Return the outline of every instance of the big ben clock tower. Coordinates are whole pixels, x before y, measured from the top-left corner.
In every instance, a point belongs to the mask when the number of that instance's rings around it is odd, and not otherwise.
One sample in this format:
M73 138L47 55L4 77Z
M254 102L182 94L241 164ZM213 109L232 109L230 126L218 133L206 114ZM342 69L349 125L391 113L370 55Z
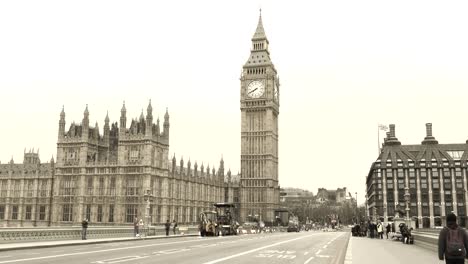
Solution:
M263 221L274 221L274 209L279 207L278 164L278 126L279 104L279 79L275 68L271 60L268 48L269 42L265 34L260 13L259 21L254 35L252 39L252 45L250 55L243 68L241 79L240 101L241 105L241 173L240 213L241 221L246 221L251 216Z

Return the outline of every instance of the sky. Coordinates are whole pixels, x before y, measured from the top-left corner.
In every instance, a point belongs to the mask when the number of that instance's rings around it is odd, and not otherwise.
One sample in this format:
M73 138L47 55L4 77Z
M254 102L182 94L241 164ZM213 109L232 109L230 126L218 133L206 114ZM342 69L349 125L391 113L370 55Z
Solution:
M353 194L357 192L360 205L364 198L366 176L378 153L378 141L382 141L385 132L378 133L378 124L396 124L396 137L404 144L419 144L425 136L425 123L433 123L433 134L440 143L464 143L468 138L468 33L468 1L276 1L248 0L207 1L0 1L0 162L7 163L11 158L22 163L24 149L39 148L42 162L56 156L59 115L63 105L66 115L66 130L72 122L80 123L87 103L92 124L98 122L102 132L107 111L112 122L118 122L123 101L126 105L128 118L137 118L151 99L154 116L162 118L167 107L170 115L170 155L218 167L221 156L234 174L240 171L240 78L242 67L249 57L252 37L256 28L261 7L264 28L270 43L270 53L281 80L279 126L279 179L281 187L294 187L306 189L316 193L318 188L335 189L345 187Z

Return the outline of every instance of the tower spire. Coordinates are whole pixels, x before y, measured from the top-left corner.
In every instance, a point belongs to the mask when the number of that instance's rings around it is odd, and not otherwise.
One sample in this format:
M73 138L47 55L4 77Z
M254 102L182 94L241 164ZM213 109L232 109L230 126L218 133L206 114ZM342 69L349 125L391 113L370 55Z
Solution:
M262 40L267 39L263 26L262 20L261 9L260 10L259 19L256 30L252 39L253 40Z

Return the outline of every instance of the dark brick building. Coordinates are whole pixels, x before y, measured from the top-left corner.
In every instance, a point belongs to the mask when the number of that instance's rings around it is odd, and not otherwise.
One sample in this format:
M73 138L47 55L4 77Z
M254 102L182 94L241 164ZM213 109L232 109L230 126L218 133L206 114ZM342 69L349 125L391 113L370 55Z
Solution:
M460 226L466 226L466 213L468 209L467 176L468 141L460 144L439 144L432 134L432 124L428 123L426 127L426 136L420 145L402 145L395 135L395 125L391 125L380 153L376 161L372 163L370 170L366 179L368 212L371 219L380 219L384 221L391 221L400 210L400 217L405 217L406 209L405 193L409 193L409 200L408 204L410 217L415 220L418 227L431 227L444 225L446 215L452 211L459 216L459 222Z

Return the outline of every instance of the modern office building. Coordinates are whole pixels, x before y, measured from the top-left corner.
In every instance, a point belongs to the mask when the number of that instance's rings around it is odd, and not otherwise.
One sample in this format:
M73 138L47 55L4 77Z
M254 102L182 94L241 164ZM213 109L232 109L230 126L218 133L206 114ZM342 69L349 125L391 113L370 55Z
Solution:
M370 218L374 220L379 219L390 222L395 216L406 217L407 213L416 223L417 227L423 228L445 225L445 218L448 213L453 212L459 216L459 222L460 226L466 226L466 213L468 209L467 174L468 142L457 144L440 144L432 134L432 124L428 123L426 127L426 136L420 145L402 145L395 135L395 125L391 125L378 158L372 165L366 179L368 212Z

